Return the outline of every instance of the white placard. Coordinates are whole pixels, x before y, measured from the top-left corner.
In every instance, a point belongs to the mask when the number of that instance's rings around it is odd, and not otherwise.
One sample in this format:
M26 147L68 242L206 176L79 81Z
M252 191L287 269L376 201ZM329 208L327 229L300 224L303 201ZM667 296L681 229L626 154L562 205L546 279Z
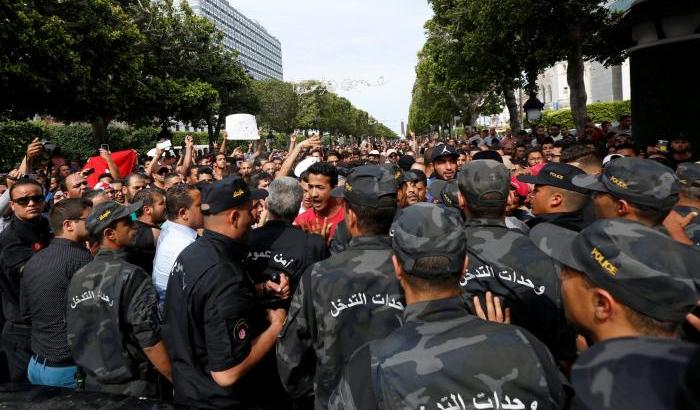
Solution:
M227 140L258 140L260 139L255 116L248 114L233 114L226 117L226 124Z

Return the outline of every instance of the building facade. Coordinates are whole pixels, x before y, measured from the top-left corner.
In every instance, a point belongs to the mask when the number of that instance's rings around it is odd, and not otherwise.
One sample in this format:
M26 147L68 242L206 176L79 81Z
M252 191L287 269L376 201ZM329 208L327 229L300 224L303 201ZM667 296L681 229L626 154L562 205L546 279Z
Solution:
M226 49L238 52L239 60L255 80L269 79L283 80L282 54L281 43L277 38L267 32L265 28L257 22L248 18L229 4L228 0L187 0L190 6L195 14L210 19L224 35L223 43Z

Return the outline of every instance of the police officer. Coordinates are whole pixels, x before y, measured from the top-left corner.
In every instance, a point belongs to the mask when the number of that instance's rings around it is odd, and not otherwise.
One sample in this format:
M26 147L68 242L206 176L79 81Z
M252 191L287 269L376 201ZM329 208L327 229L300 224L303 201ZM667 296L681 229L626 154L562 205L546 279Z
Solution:
M541 249L566 266L561 274L562 288L567 317L596 344L579 356L572 369L571 380L576 392L573 409L675 409L674 398L678 382L697 346L676 340L677 331L698 300L692 279L700 260L700 254L693 247L677 243L661 233L642 224L622 219L604 219L596 222L578 234L547 224L534 228L531 235Z
M393 264L396 276L405 292L407 307L403 314L404 324L385 338L373 341L358 350L346 366L341 380L330 402L330 409L487 409L525 409L562 408L567 400L565 382L544 345L524 329L504 324L496 324L482 320L470 314L460 299L459 278L463 276L466 263L466 237L457 214L434 204L420 203L405 209L392 227Z
M572 178L573 185L593 191L592 197L597 218L622 218L639 222L651 227L660 225L679 199L679 186L678 179L672 170L656 161L644 159L623 157L609 162L600 175L578 175Z
M160 337L160 327L157 317L157 297L149 274L139 267L126 262L126 247L133 244L137 232L130 215L141 208L141 203L125 206L113 201L108 201L93 207L86 221L88 231L100 247L94 259L75 273L71 279L67 294L66 319L68 342L71 348L74 361L85 372L84 389L89 390L128 395L153 397L157 395L157 375L152 367L166 378L171 379L171 367L165 347Z
M204 234L182 251L175 262L167 287L165 305L163 333L173 365L173 380L176 404L202 408L250 408L266 399L264 392L265 384L256 382L250 373L272 347L286 317L284 309L268 310L266 316L264 311L255 308L255 286L245 269L244 261L248 252L244 239L251 225L253 200L262 198L258 191L253 194L243 179L237 176L229 176L213 183L203 185L201 191Z
M304 194L300 184L296 179L289 177L281 177L273 181L267 188L268 196L265 203L268 213L268 217L264 226L251 231L248 237L249 250L246 260L247 267L257 286L259 295L263 297L272 289L276 291L280 281L288 283L292 294L307 267L327 257L328 252L323 239L320 235L307 233L291 224L297 215Z
M573 332L566 323L561 302L557 263L539 250L525 234L507 228L505 224L506 205L510 187L510 175L504 165L494 160L474 160L464 166L458 176L460 192L458 196L460 207L466 218L466 232L469 261L466 275L460 282L465 302L472 305L475 295L479 297L489 291L503 298L505 306L510 307L512 323L526 328L546 344L557 359L572 361L575 353Z
M0 234L0 289L2 293L2 312L5 320L2 331L2 343L7 359L10 381L18 382L27 381L27 367L32 353L30 348L31 326L22 317L20 310L20 281L25 264L35 253L48 246L50 239L49 223L42 215L45 200L41 185L33 179L22 178L10 188L10 204L13 211L13 215L8 225Z
M537 175L520 175L516 178L522 182L533 184L534 188L530 195L530 201L534 217L526 222L527 226L531 228L536 225L543 222L551 223L574 231L579 232L592 221L585 221L583 211L589 200L589 191L572 184L571 180L577 175L585 175L584 171L572 165L552 162L544 165Z
M293 398L308 398L315 388L315 409L327 408L328 399L338 380L344 363L353 351L365 342L385 336L400 325L400 316L404 307L402 292L392 273L390 240L388 234L396 209L396 175L387 168L369 165L355 168L348 176L343 191L346 212L345 221L352 238L346 250L314 265L304 274L290 306L289 318L280 337L277 349L278 366L281 380Z

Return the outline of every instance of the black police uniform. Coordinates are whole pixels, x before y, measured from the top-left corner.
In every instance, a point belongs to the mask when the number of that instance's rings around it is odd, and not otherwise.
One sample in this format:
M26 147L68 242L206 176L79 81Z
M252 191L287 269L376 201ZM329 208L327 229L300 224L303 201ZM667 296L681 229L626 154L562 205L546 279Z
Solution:
M7 357L10 380L16 382L27 381L27 368L31 355L30 339L31 335L31 327L22 317L20 310L20 284L23 268L32 255L47 246L50 240L50 232L47 219L41 217L32 221L23 221L13 216L10 223L0 234L0 289L2 293L2 313L5 321L2 332L2 344Z
M289 222L280 220L267 221L263 227L252 230L248 236L248 242L249 252L246 258L246 265L254 282L259 283L272 279L275 274L284 273L290 278L292 293L306 268L312 264L328 257L328 252L323 239L320 235L306 233Z
M126 250L103 249L98 252L93 261L87 264L72 277L68 292L66 321L68 337L75 363L85 372L85 389L90 390L137 396L157 396L157 375L142 350L157 344L160 340L160 328L157 317L157 297L149 275L141 268L126 261Z
M250 353L252 339L260 333L261 322L265 319L255 315L254 304L254 284L245 271L243 261L246 256L246 247L227 237L206 229L204 234L182 251L175 263L167 288L163 328L163 333L173 366L173 382L175 389L175 400L177 404L207 408L222 408L226 407L247 408L251 406L255 397L248 375L232 386L225 388L216 384L209 373L213 371L224 371L241 363Z
M160 230L160 227L148 224L136 219L135 223L137 230L135 241L133 246L127 248L127 260L131 263L141 267L151 276L153 273L153 261L155 257L156 247L156 241L153 233L153 229L157 229Z

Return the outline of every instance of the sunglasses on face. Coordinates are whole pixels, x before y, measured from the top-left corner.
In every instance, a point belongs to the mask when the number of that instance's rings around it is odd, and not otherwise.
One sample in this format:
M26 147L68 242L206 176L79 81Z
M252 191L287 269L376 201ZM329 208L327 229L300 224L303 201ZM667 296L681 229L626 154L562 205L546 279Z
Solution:
M11 200L15 203L23 207L28 205L30 201L34 202L35 204L42 203L43 203L45 199L43 195L34 195L30 196L26 196Z

